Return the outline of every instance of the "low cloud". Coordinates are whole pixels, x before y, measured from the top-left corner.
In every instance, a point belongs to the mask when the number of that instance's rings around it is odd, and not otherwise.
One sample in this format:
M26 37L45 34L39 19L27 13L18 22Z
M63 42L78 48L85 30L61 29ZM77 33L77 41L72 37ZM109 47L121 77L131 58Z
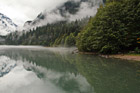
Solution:
M38 14L42 11L46 9L46 11L50 11L57 7L58 6L59 6L68 0L0 0L0 12L6 15L12 19L15 23L19 25L23 25L27 20L31 20L35 19Z
M67 0L69 1L73 2L72 1L78 4L80 4L78 8L76 7L78 11L77 12L73 14L69 12L69 11L65 9L66 7L64 5L65 2L64 2L60 4L50 11L46 10L41 14L45 16L46 17L42 20L41 20L37 18L33 21L36 21L37 23L33 26L37 27L35 26L42 26L47 24L48 23L54 23L58 21L74 21L78 19L81 19L87 17L93 16L97 13L97 9L99 6L99 5L103 3L102 0L89 0L85 1L77 0ZM62 12L63 10L64 15L60 13ZM62 11L60 11L60 7L61 9Z
M74 15L67 14L69 15L69 21L73 21L77 19L81 19L87 17L94 16L96 14L98 6L98 4L93 6L92 5L91 3L87 2L82 2L80 6L79 11Z
M48 23L52 23L63 20L72 21L76 20L77 19L81 19L88 16L94 16L96 14L97 10L97 9L102 2L102 0L0 0L1 1L0 6L0 12L11 18L17 25L22 26L23 26L24 23L29 20L34 20L38 14L42 12L45 16L45 20L40 20L36 26L42 26L47 24ZM65 8L63 9L65 12L65 16L62 16L62 15L59 9L61 7L65 4L63 3L69 2L67 1L72 1L78 3L82 1L82 2L78 8L78 11L74 14L72 14L67 11L65 11Z

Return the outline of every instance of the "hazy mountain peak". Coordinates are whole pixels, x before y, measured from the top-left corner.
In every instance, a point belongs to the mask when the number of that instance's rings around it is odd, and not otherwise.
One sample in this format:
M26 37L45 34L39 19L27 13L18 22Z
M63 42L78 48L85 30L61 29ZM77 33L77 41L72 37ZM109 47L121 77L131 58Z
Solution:
M18 26L8 17L5 15L1 13L0 14L0 35L4 36L10 33L15 31L16 30Z
M57 7L51 11L49 11L49 12L45 10L46 11L41 12L31 23L26 22L24 26L24 27L28 29L33 28L37 26L41 26L53 23L60 21L76 21L74 20L82 19L87 17L94 16L96 14L98 6L103 3L103 0L68 0L68 1Z

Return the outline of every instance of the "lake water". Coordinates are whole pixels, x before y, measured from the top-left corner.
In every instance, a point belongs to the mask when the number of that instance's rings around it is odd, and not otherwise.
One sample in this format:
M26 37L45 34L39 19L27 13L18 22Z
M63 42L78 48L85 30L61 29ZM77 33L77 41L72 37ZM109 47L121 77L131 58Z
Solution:
M76 54L72 54L73 49L75 48L47 48L36 46L37 47L29 46L0 46L0 93L140 93L140 62L136 62L117 59L110 59L102 58L97 56L89 55Z

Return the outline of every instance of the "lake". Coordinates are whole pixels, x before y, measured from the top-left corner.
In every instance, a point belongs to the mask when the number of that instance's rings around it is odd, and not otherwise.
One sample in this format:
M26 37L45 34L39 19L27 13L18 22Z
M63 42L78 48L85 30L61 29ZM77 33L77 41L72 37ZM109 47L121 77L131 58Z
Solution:
M91 55L77 54L73 54L72 51L76 49L74 48L48 48L37 46L0 46L0 93L140 93L140 62L129 61L117 59L113 59L113 58L108 59L97 56Z

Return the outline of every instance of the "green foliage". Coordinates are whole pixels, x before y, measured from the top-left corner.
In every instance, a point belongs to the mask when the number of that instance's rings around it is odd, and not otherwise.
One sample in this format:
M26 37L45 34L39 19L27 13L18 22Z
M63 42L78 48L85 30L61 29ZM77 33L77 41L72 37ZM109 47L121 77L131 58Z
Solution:
M76 42L75 37L72 33L70 35L66 37L65 42L65 46L75 46Z
M28 31L23 31L22 35L18 35L22 33L19 33L17 32L9 34L6 39L6 43L12 45L10 44L15 45L35 45L52 46L65 46L63 45L70 46L75 46L75 42L76 42L75 38L78 34L83 26L87 23L88 19L89 18L84 18L86 19L78 20L74 21L69 23L64 21L59 22L51 24L45 25L47 26L39 27L38 28Z
M113 0L113 2L107 3L105 7L102 7L102 6L99 8L97 13L95 17L91 18L88 24L77 37L77 45L80 51L95 52L97 52L105 54L116 53L126 51L133 50L140 45L140 44L137 43L137 39L140 35L140 30L139 32L140 27L139 22L140 24L140 1L138 0L119 0L122 2L120 2Z

